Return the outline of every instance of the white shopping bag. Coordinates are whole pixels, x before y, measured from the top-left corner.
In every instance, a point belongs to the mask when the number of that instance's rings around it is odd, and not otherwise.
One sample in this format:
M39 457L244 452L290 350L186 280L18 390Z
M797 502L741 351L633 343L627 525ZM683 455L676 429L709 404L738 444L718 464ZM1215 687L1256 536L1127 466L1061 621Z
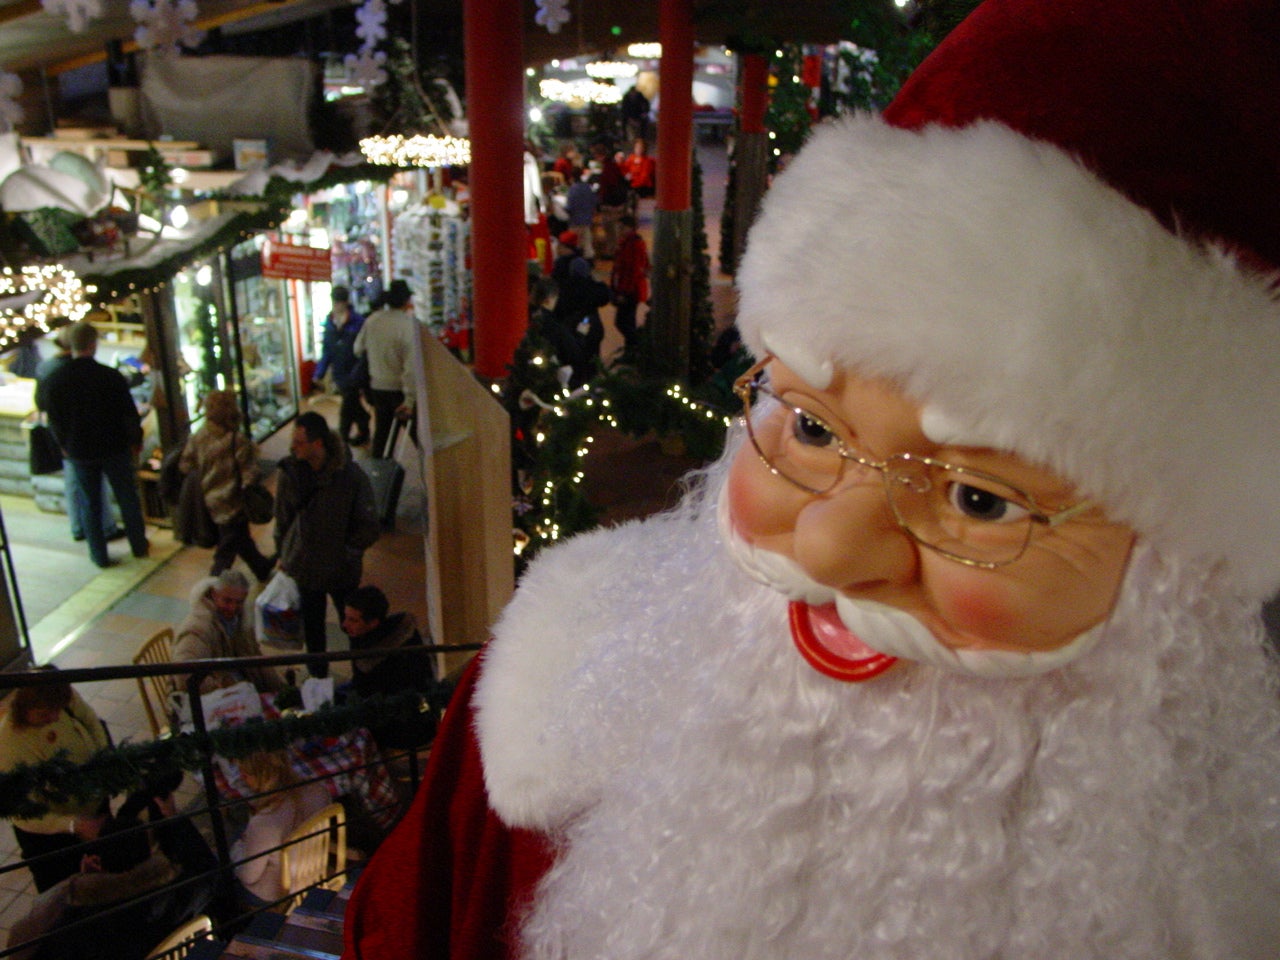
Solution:
M201 704L207 729L214 729L225 726L236 726L251 718L260 717L264 714L260 694L250 681L242 681L232 685L212 691L201 696Z
M300 592L294 580L281 570L277 570L254 602L254 620L255 634L261 644L280 649L299 650L303 649L303 629Z
M317 678L309 677L302 683L301 692L304 710L309 713L315 711L325 704L334 701L334 682L332 677Z

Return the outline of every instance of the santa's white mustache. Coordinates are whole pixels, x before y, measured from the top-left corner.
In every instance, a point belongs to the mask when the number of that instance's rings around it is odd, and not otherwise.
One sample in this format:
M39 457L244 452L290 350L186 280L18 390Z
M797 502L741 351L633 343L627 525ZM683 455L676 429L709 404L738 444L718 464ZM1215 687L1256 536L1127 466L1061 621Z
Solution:
M874 650L904 660L920 662L971 675L993 679L1036 676L1066 665L1091 649L1105 633L1107 620L1093 627L1057 649L1036 652L983 649L954 649L943 644L919 621L900 609L871 601L851 599L812 579L790 558L749 544L734 530L728 510L727 497L722 495L718 505L718 521L723 540L738 565L753 579L783 594L787 599L815 606L834 604L842 625Z

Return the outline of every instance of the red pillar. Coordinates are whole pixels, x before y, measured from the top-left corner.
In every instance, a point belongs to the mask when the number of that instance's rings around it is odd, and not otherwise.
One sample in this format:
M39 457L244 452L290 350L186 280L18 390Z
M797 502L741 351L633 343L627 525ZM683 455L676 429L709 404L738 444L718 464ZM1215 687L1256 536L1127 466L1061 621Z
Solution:
M521 10L519 0L464 0L464 42L466 90L472 156L469 172L472 230L474 357L476 374L489 378L502 378L527 325L526 260L527 247L523 211L523 97L524 93Z
M694 45L692 0L659 0L659 37L662 48L660 67L660 102L659 107L656 206L658 210L683 211L691 208L693 44Z
M765 120L768 103L768 62L762 54L752 53L742 56L742 111L740 119L740 132L748 134L766 133Z
M722 265L734 271L744 251L748 229L755 220L761 200L766 190L769 146L765 120L769 98L768 87L769 70L766 57L758 53L746 53L740 57L741 110L739 121L739 133L734 152L735 197L734 201L732 247L730 251L722 251Z
M692 122L693 33L692 0L659 0L659 37L663 49L660 66L661 95L658 120L657 195L653 225L652 290L651 308L645 320L647 336L660 363L674 371L688 374L690 342L693 213L691 208L693 127Z

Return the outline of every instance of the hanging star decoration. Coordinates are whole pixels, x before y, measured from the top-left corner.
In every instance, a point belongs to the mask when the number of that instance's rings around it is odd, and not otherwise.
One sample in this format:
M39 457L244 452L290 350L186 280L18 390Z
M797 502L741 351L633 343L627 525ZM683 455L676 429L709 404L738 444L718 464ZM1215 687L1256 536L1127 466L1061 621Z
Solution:
M139 25L135 31L134 38L139 47L159 53L175 53L179 45L193 48L201 42L205 33L193 27L198 11L195 0L134 0L130 5L130 11L134 19Z
M536 23L545 27L549 33L555 34L559 32L560 28L570 20L567 0L536 0L538 8L535 18Z
M9 132L24 117L24 111L16 99L22 95L23 85L19 77L15 74L7 72L0 72L0 132Z
M44 10L51 15L64 17L70 30L77 33L83 31L91 20L101 16L103 11L101 0L41 0Z

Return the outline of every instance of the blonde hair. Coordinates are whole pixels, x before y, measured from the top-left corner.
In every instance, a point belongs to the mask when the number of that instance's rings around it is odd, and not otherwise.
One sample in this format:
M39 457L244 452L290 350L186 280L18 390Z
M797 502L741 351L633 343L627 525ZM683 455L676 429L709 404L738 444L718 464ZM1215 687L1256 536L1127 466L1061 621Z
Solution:
M240 410L235 393L230 390L213 390L205 395L202 402L206 415L211 422L229 430L234 429L239 425L240 417Z
M297 786L297 778L285 751L271 751L252 754L237 761L242 776L255 793L272 793L268 796L255 798L254 803L261 806L273 806L283 801L290 796L289 788Z

